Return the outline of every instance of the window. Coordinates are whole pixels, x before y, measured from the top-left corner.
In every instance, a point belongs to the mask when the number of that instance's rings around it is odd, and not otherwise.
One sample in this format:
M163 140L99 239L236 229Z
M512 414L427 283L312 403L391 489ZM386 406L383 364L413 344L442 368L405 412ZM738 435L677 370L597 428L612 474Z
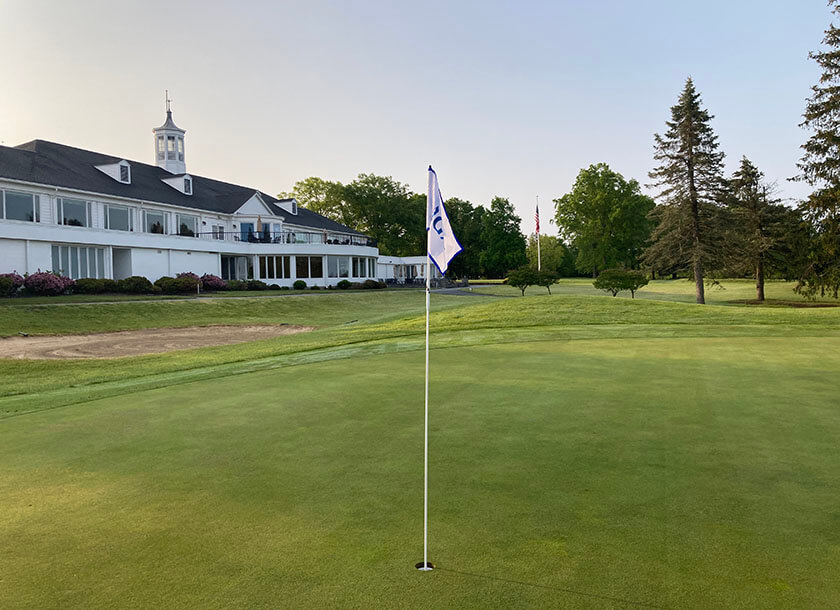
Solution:
M368 276L374 279L377 275L376 268L376 259L372 258L368 258L369 267L369 271Z
M302 256L295 256L296 264L296 278L309 278L309 272L308 257Z
M298 213L298 204L296 200L291 201L291 208L292 214L297 215Z
M310 278L320 278L324 277L323 272L323 257L309 257L310 265Z
M224 240L224 226L220 225L212 225L211 229L213 238L219 240Z
M189 215L177 215L178 236L195 237L197 233L198 217Z
M338 278L338 257L334 256L327 256L328 270L328 277L333 278Z
M130 170L129 166L125 164L120 164L120 181L124 183L130 183Z
M164 136L161 135L157 137L157 150L158 160L165 160L165 155Z
M145 219L144 228L145 232L149 233L166 234L166 218L164 213L147 211L144 213Z
M67 275L73 279L90 278L105 278L105 248L65 246L53 245L51 249L53 272Z
M177 141L178 145L178 160L183 162L184 158L184 144L183 137L178 137Z
M16 220L32 222L40 222L39 198L31 194L21 193L10 191L5 191L5 193L0 192L0 209L1 217L11 220Z
M126 207L108 205L106 208L106 228L113 230L129 231L133 230L133 226L131 210Z
M184 190L185 194L192 194L192 186L191 179L189 178L185 178L184 181Z
M175 160L175 136L167 136L167 159Z
M349 275L349 261L348 257L338 257L339 277L343 278L347 278Z
M70 226L89 227L89 204L82 200L62 198L58 200L58 218L59 224Z

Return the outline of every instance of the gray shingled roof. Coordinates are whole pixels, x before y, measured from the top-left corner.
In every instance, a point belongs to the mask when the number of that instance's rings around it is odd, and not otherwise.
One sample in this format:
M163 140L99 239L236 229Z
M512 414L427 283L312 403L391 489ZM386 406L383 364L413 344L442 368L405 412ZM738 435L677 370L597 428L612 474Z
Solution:
M256 189L228 183L190 174L193 179L193 196L185 195L160 180L174 175L157 166L128 160L131 166L131 184L120 183L98 170L95 166L118 163L120 158L42 140L35 140L16 147L0 146L0 178L4 178L152 202L158 202L211 212L232 214L257 192L275 214L285 217L287 223L310 228L354 234L361 233L300 206L296 216L276 205L291 200L280 200Z

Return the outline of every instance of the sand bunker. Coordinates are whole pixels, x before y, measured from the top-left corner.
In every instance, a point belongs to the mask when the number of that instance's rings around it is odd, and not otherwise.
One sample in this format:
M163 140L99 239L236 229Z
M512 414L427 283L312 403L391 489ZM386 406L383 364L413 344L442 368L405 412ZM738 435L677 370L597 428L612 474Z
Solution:
M161 353L177 350L240 343L311 331L313 327L287 325L255 325L251 326L214 326L150 329L81 335L13 337L0 338L0 358L33 359L94 358L111 358Z

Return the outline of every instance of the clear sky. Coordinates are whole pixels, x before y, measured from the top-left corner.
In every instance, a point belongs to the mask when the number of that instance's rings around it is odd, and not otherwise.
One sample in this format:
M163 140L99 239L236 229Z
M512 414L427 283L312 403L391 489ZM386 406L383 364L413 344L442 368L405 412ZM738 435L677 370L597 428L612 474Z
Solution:
M170 89L174 119L186 133L187 171L259 188L271 194L290 189L297 180L314 175L347 183L362 171L388 175L424 192L427 164L435 165L443 193L486 205L495 194L510 197L523 219L523 231L532 231L534 197L540 195L544 233L553 208L550 201L569 190L579 169L600 161L644 184L651 168L653 132L661 131L687 76L692 75L710 111L731 171L745 153L791 198L805 196L807 187L790 183L806 133L797 127L809 89L820 73L806 55L818 46L831 17L824 0L634 0L526 2L475 1L305 1L163 2L0 0L0 37L5 55L0 65L0 142L12 146L38 137L152 164L152 128L164 122L164 88Z

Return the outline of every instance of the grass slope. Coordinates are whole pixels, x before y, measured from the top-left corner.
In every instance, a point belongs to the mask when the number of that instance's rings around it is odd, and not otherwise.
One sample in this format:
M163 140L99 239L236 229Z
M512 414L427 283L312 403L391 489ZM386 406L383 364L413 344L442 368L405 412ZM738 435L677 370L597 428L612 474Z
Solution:
M839 338L720 337L716 338L579 339L437 349L433 355L431 557L442 569L424 576L411 568L421 555L422 351L314 363L180 385L1 421L0 451L0 607L362 607L512 608L517 607L836 607L840 602L837 494L840 457L834 449L840 428L834 379L840 366Z

